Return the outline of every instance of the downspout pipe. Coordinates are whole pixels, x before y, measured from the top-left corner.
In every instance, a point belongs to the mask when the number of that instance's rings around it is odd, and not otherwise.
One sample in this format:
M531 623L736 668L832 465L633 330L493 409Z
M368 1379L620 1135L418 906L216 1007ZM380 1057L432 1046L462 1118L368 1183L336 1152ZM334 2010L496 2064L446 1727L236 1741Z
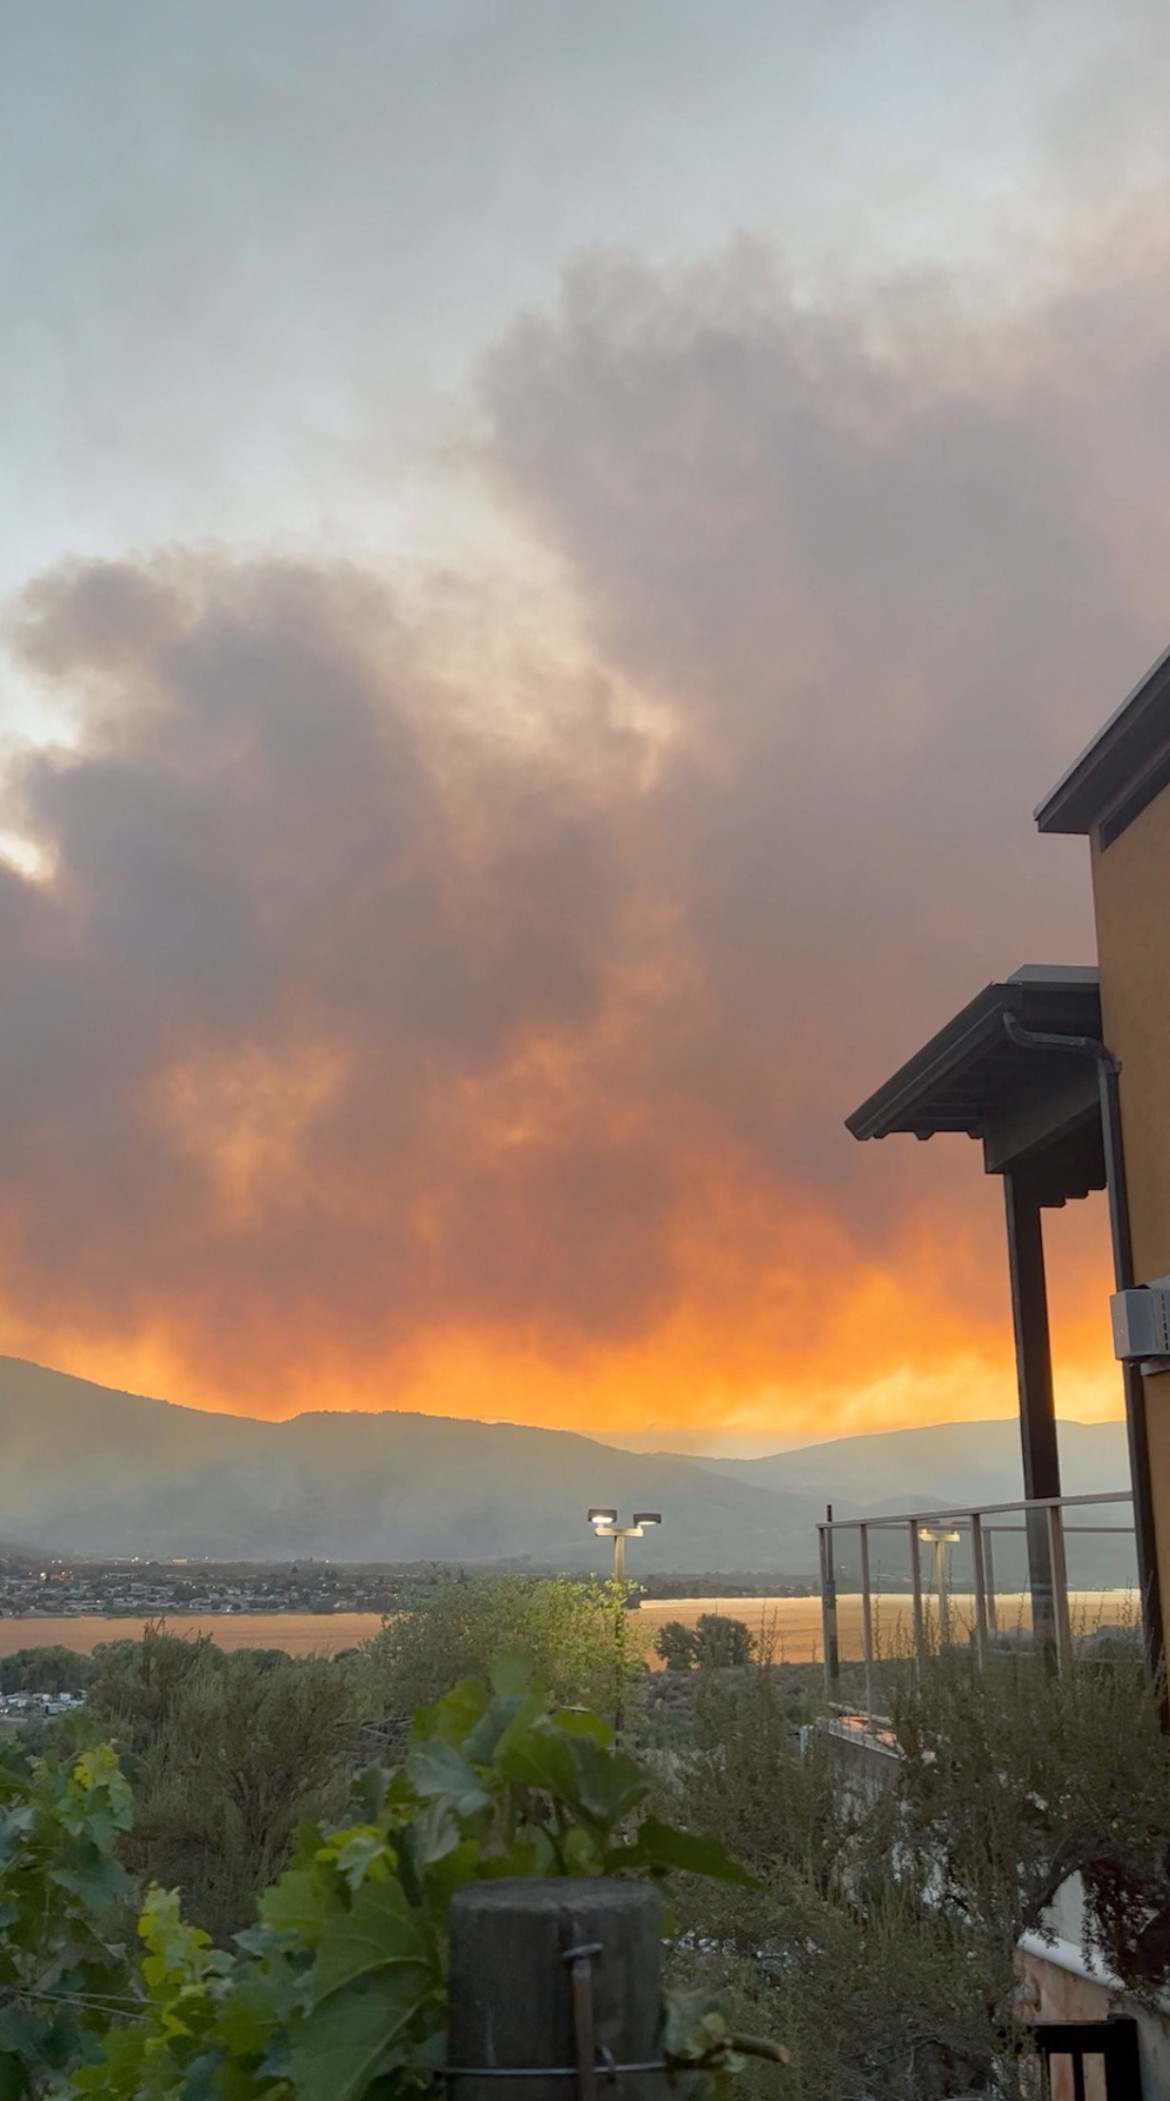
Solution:
M1008 1041L1023 1049L1079 1055L1093 1060L1097 1068L1115 1284L1117 1292L1133 1288L1136 1283L1119 1096L1120 1064L1103 1042L1089 1037L1039 1032L1025 1028L1013 1011L1002 1015ZM1123 1368L1128 1442L1134 1502L1136 1544L1146 1658L1152 1673L1160 1683L1164 1660L1164 1640L1149 1455L1145 1387L1138 1365L1126 1363Z

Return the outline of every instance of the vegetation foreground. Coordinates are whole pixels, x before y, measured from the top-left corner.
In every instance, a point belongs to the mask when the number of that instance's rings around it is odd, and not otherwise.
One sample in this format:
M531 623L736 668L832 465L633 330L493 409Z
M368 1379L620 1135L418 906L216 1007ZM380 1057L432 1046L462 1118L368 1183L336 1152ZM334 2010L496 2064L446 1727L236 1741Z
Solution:
M84 1716L9 1726L0 1737L0 2099L90 2094L116 2101L370 2101L442 2091L447 1905L460 1884L486 1876L612 1874L669 1880L667 2050L687 2091L735 2076L747 2090L809 2101L908 2101L977 2091L1008 2097L1028 2090L1027 2028L1021 2020L1013 1950L1070 1871L1084 1875L1090 1931L1111 1967L1140 1995L1162 1991L1170 1969L1170 1792L1156 1700L1132 1654L1097 1657L1058 1679L1017 1653L980 1678L962 1653L939 1658L920 1688L892 1671L887 1688L897 1745L886 1785L861 1789L843 1776L802 1670L750 1659L717 1625L651 1684L635 1651L622 1595L610 1586L506 1578L444 1587L348 1658L291 1662L277 1652L230 1654L153 1629L144 1641L112 1643L81 1671L90 1703ZM786 2068L743 2062L730 2043L740 2029L783 2039L792 2056ZM32 1689L62 1663L34 1650L5 1669ZM625 1714L620 1744L607 1717Z

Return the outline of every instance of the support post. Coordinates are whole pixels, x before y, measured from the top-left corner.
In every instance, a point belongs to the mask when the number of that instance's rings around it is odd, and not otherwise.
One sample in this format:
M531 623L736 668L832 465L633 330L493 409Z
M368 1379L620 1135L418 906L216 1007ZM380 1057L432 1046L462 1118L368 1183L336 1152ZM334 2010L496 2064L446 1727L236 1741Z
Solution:
M449 2101L573 2101L574 2093L587 2093L595 2062L614 2101L664 2101L665 2076L653 2069L661 2059L662 1967L662 1898L653 1886L617 1880L509 1878L472 1884L456 1892L450 1910L450 2009L447 2056ZM525 2075L512 2080L499 2076L508 2069Z
M1040 1204L1028 1178L1017 1171L1003 1175L1025 1493L1028 1500L1058 1498L1061 1492ZM1054 1658L1056 1637L1050 1538L1046 1512L1027 1513L1027 1545L1034 1645Z
M874 1711L873 1665L874 1661L868 1526L863 1522L859 1527L859 1537L863 1654L867 1718L872 1718Z
M1139 1365L1130 1362L1123 1367L1127 1428L1134 1507L1135 1537L1146 1660L1154 1682L1162 1687L1160 1696L1164 1724L1170 1729L1170 1715L1164 1678L1165 1646L1149 1451L1145 1384ZM1110 1217L1116 1290L1130 1289L1136 1282L1119 1090L1119 1067L1114 1059L1104 1056L1098 1063L1100 1096L1107 1165Z
M1065 1672L1071 1664L1073 1651L1062 1513L1058 1505L1050 1505L1046 1513L1049 1531L1049 1549L1053 1580L1053 1601L1057 1658L1060 1669Z
M916 1668L920 1676L925 1666L927 1657L918 1521L912 1518L908 1525L911 1569L913 1620L913 1632Z
M971 1515L971 1540L976 1628L976 1654L980 1671L986 1670L989 1656L989 1632L985 1546L982 1520L978 1512Z
M832 1525L832 1504L827 1504L825 1522L817 1527L820 1548L823 1654L827 1696L831 1698L837 1686L839 1678L839 1647Z
M983 1527L981 1522L981 1536L986 1587L987 1613L989 1631L994 1637L998 1632L998 1618L997 1595L991 1527Z

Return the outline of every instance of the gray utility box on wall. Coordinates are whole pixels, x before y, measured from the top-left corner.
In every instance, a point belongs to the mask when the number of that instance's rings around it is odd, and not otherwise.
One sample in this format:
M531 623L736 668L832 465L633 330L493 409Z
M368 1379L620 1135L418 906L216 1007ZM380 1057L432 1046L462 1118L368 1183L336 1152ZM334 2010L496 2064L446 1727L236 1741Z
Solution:
M1166 1359L1170 1369L1170 1279L1161 1278L1148 1285L1129 1289L1113 1294L1110 1302L1115 1356L1122 1361Z

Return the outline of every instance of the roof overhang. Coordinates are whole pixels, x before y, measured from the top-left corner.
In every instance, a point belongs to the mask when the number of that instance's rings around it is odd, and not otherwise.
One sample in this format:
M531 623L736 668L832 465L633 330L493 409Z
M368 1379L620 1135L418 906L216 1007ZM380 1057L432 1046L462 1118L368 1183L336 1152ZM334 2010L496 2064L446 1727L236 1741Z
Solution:
M1105 1186L1106 1178L1096 1063L1075 1044L1100 1040L1101 1023L1097 970L1078 967L1026 966L1010 978L987 986L847 1119L847 1127L858 1140L909 1132L923 1140L942 1132L960 1132L983 1142L985 1171L1031 1175L1039 1202L1055 1206ZM1068 1047L1028 1048L1009 1037L1007 1016L1029 1033L1067 1039Z
M1170 653L1168 649L1155 663L1034 813L1042 833L1096 834L1101 847L1108 846L1170 782Z

